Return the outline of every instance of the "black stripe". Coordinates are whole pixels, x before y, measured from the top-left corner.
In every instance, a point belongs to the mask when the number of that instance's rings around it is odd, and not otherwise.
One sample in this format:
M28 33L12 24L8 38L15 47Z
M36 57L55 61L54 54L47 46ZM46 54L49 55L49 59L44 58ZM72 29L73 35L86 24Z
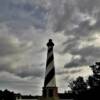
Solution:
M54 58L53 53L47 60L46 68L47 66L48 68L48 65L52 62Z
M51 80L53 78L55 74L55 69L53 68L47 75L45 78L45 81L44 86L48 86L47 85Z
M49 54L52 50L53 52L53 48L48 48L48 52Z
M100 75L95 74L94 76L98 79L100 79Z

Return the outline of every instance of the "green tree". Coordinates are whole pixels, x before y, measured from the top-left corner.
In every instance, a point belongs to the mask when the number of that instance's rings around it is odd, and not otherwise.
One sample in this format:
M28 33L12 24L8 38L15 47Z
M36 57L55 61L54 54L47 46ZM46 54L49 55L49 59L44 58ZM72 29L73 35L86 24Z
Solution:
M69 86L71 89L74 95L75 94L79 94L86 91L87 89L87 85L83 78L84 77L78 77L76 80L71 82Z
M96 62L96 64L89 67L92 69L93 73L93 75L91 76L89 76L88 81L88 86L89 84L90 88L93 88L99 86L100 86L100 62Z

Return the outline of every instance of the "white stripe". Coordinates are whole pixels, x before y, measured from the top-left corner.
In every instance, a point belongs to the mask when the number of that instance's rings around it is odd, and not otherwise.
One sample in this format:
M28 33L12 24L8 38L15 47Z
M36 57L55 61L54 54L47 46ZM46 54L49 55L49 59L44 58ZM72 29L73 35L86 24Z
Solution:
M49 46L48 49L51 49L53 47Z
M55 75L49 83L48 83L46 87L55 87L56 86Z
M53 69L54 65L54 61L53 61L47 66L46 73L46 77L48 73Z
M51 51L47 56L47 60L53 55L53 51Z

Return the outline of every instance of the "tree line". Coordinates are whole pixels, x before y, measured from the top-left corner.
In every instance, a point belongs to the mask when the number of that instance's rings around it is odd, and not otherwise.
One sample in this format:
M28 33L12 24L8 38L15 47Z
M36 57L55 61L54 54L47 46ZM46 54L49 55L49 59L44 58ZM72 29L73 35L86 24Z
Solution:
M0 100L15 100L28 99L37 99L38 97L39 96L26 95L22 95L19 93L15 93L10 91L6 89L7 90L2 91L1 89L0 92Z
M14 93L15 92L10 92L10 91L6 89L7 90L3 90L5 91L0 90L0 100L16 100L16 95L19 95Z
M88 99L95 100L100 100L100 62L96 62L94 65L90 66L91 69L93 73L93 75L87 77L89 78L85 81L83 77L79 77L75 80L70 83L69 86L71 89L72 95L74 99L75 100L90 100Z

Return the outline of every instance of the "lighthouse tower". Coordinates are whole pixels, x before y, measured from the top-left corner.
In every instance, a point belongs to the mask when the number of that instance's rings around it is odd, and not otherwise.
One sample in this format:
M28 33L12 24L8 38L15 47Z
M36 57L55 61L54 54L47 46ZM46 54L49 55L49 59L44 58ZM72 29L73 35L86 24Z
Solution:
M47 44L48 49L47 56L46 69L45 78L43 90L43 96L42 94L43 100L58 100L58 88L56 86L55 72L54 59L53 51L54 43L53 44L52 39L49 39L49 42Z

